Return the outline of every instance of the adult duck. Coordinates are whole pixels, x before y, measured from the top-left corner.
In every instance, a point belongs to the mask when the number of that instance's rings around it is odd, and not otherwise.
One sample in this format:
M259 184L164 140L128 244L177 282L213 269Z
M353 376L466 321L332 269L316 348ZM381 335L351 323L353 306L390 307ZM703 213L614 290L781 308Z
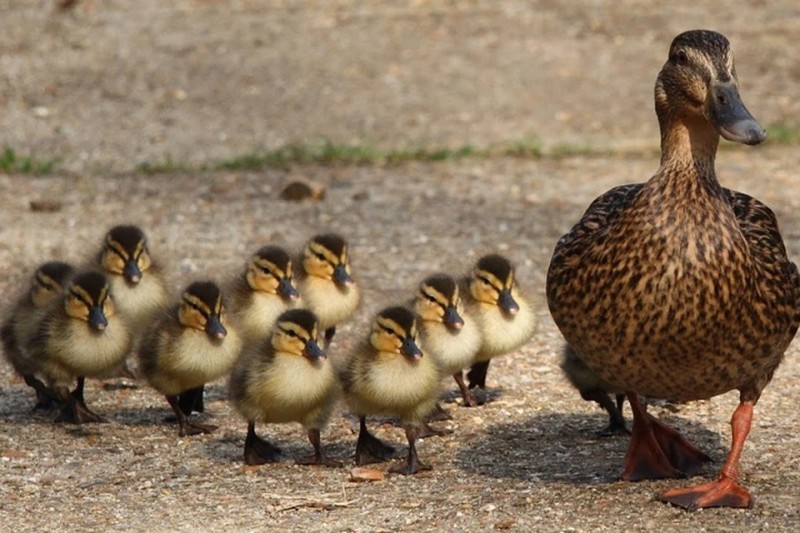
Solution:
M671 44L668 60L657 77L655 99L661 134L661 165L648 182L617 187L598 197L575 226L557 243L547 277L547 296L551 314L570 346L598 376L626 391L635 417L622 475L625 481L694 475L708 458L671 428L651 417L638 399L638 394L681 401L708 398L736 389L740 392L740 402L732 417L732 447L718 477L710 483L662 492L658 499L691 510L703 507L752 507L753 497L737 483L738 462L751 425L753 407L771 378L798 327L799 278L796 266L788 259L774 213L761 202L745 194L721 188L713 167L720 135L728 140L755 146L766 138L766 133L741 102L730 43L721 33L696 29L678 35Z

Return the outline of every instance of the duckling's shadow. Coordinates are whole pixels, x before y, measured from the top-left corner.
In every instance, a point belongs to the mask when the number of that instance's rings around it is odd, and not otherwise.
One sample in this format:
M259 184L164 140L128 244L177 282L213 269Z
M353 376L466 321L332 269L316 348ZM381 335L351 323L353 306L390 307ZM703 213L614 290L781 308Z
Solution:
M536 416L521 423L502 423L487 427L484 439L472 441L457 452L455 462L460 468L484 476L495 478L528 480L536 482L556 482L582 484L611 483L619 480L629 437L625 436L600 437L595 434L608 420L601 416L556 413ZM707 475L719 467L727 452L721 445L720 434L706 429L703 425L679 417L669 416L660 419L679 431L696 446L711 456L714 462L706 466L701 474Z

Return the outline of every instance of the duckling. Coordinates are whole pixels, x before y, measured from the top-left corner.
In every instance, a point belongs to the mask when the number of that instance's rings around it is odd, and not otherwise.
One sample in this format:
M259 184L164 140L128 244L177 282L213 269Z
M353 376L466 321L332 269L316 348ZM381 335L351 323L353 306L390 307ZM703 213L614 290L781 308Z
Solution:
M360 428L356 449L356 464L360 465L390 459L395 450L368 432L365 415L378 414L398 416L404 425L409 448L406 463L391 468L392 472L408 475L432 468L419 461L416 446L422 422L435 408L439 392L440 370L433 357L424 356L418 345L417 321L413 313L405 307L389 307L380 312L373 321L369 337L352 353L340 375L347 404L352 413L359 417Z
M737 481L739 460L751 426L754 405L770 381L800 323L800 277L794 263L789 260L773 211L753 197L721 187L714 170L719 137L753 146L766 139L766 132L746 109L740 96L730 43L722 34L703 29L680 33L671 43L667 60L656 79L655 102L661 133L661 165L648 182L616 187L596 198L576 225L556 245L547 275L547 295L550 312L569 345L595 374L626 391L633 413L632 433L621 477L626 480L692 476L709 457L645 410L639 395L681 401L705 399L737 388L741 400L732 417L731 450L716 480L693 487L668 490L657 496L662 501L691 510L704 507L751 507L754 499Z
M73 274L74 270L71 265L60 261L49 261L39 266L34 273L31 285L23 296L17 301L0 330L0 337L6 358L18 374L23 377L26 384L35 390L37 398L35 409L49 408L56 399L55 395L35 374L37 367L36 362L31 360L31 356L24 348L36 334L40 322L47 312L47 307L60 296L68 280Z
M158 264L154 262L149 250L145 233L139 227L132 225L119 225L111 228L105 236L103 245L97 256L97 264L107 273L118 312L128 321L135 338L140 337L152 322L169 304L169 296L164 277Z
M608 426L596 433L599 437L604 437L616 435L630 435L622 411L625 395L612 385L599 377L581 360L570 346L565 344L560 365L562 370L569 381L580 393L582 398L587 401L594 401L607 411L609 418ZM610 392L615 395L616 405L609 396Z
M446 274L434 274L425 278L419 285L417 294L414 300L413 307L419 318L421 349L427 354L435 358L445 375L452 376L460 390L465 406L476 406L476 402L464 381L462 370L473 362L482 342L479 328L474 320L465 320L463 305L458 285L454 278Z
M470 388L480 387L485 388L486 377L490 360L496 356L510 352L520 347L530 340L536 326L536 316L516 283L514 267L508 259L499 254L490 254L482 257L477 261L469 277L465 283L466 287L464 291L467 296L467 315L474 317L478 324L482 335L481 346L467 375Z
M255 431L255 422L272 423L299 422L306 428L309 440L314 450L313 464L332 464L323 455L320 442L320 432L329 419L338 394L338 388L333 366L317 343L318 333L316 316L311 311L303 309L292 309L281 314L270 337L259 348L244 353L234 366L230 381L230 399L235 408L249 422L244 451L245 464L253 465L276 461L280 453L279 449L257 435Z
M283 248L276 246L263 246L252 256L244 272L236 278L231 288L229 308L245 344L259 344L268 337L279 315L294 305L298 299L298 293L293 283L293 264L290 256Z
M331 233L314 236L306 245L300 263L301 267L298 277L298 288L303 306L315 312L318 317L320 329L324 331L325 347L329 345L335 333L337 325L351 316L357 310L360 300L360 291L351 273L348 243L339 235Z
M215 426L189 422L189 414L179 406L179 395L187 390L195 389L228 373L241 352L242 342L237 332L227 324L222 292L216 283L209 281L198 281L190 284L182 294L180 303L173 307L167 315L157 322L143 342L139 354L140 369L150 385L165 396L178 419L180 437L214 431Z
M32 372L44 375L50 389L54 391L64 405L60 420L81 424L85 422L104 422L103 418L86 407L84 396L84 377L98 377L121 364L131 347L131 335L126 322L116 312L108 280L101 272L89 271L76 275L57 302L47 308L47 312L40 322L37 332L23 349L28 352L36 367ZM68 389L69 383L77 378L77 387L71 394Z

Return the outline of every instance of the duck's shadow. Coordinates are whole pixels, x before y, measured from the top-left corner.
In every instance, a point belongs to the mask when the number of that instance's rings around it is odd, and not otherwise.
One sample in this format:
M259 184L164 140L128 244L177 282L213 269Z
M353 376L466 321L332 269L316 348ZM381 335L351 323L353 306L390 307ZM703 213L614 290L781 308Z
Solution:
M589 415L556 413L535 416L523 422L493 424L486 428L483 438L472 439L456 453L455 462L460 468L479 475L496 478L581 484L609 483L619 480L623 462L629 440L628 436L597 437L596 433L606 421L604 417ZM720 435L695 422L676 416L669 416L660 419L681 432L688 440L712 457L714 462L707 465L700 475L708 475L717 471L728 450L721 444Z

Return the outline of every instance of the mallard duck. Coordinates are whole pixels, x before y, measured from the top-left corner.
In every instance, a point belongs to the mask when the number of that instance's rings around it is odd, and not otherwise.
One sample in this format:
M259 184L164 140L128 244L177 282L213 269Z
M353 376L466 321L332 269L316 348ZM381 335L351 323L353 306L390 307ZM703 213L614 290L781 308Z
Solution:
M279 315L294 305L298 298L298 293L293 283L293 265L290 255L283 248L276 246L263 246L251 257L244 272L234 280L229 293L229 307L231 316L237 325L245 344L259 344L268 337Z
M58 301L49 306L35 334L24 348L36 365L32 372L45 376L48 386L65 406L59 420L80 424L86 422L103 422L103 418L86 407L84 396L84 377L95 377L103 375L123 362L131 347L131 336L126 322L116 313L107 278L100 272L88 271L75 275ZM77 387L71 394L67 386L77 378Z
M515 270L511 262L504 256L497 254L490 254L479 258L466 281L464 290L467 316L471 316L477 323L481 332L482 340L481 346L467 375L470 388L480 387L485 388L486 377L490 360L496 356L508 353L522 346L532 338L536 324L536 317L526 298L522 295L515 278Z
M660 493L659 500L690 509L719 506L751 507L754 499L737 481L739 459L751 425L753 409L798 328L799 278L797 268L787 257L775 215L766 205L748 195L720 187L715 172L715 157L720 135L727 140L752 145L762 142L767 134L742 104L729 40L714 31L694 30L677 35L670 47L668 59L657 77L655 93L656 107L661 133L661 166L648 182L617 187L595 199L579 222L557 243L547 276L547 296L551 314L570 346L599 377L626 391L633 411L632 435L621 477L626 480L689 476L697 472L708 457L646 411L638 395L684 401L713 397L737 388L741 402L733 414L731 451L717 478L709 483Z
M452 376L459 388L465 405L470 406L478 405L463 380L463 369L469 367L481 346L482 339L476 321L464 319L464 308L458 285L454 278L446 274L435 274L425 278L418 286L418 291L413 302L413 307L419 318L420 339L423 352L435 358L444 375Z
M580 393L582 398L587 401L594 401L607 411L609 418L609 423L605 428L597 432L597 435L603 437L615 435L630 435L622 411L625 395L608 382L598 377L577 355L569 345L564 345L560 366L568 380ZM610 398L609 394L614 394L616 402Z
M418 460L416 444L424 418L435 408L439 393L440 371L434 359L423 355L418 345L417 321L413 313L405 307L395 306L384 309L373 320L369 337L352 352L340 376L343 386L345 399L351 412L359 417L360 428L356 449L356 464L360 465L390 459L394 453L394 448L382 442L368 431L366 424L366 415L380 415L397 416L405 426L409 449L405 464L393 467L390 471L408 475L431 468Z
M22 376L26 384L35 390L37 398L36 408L49 408L57 397L35 374L38 366L24 347L32 340L42 319L47 314L47 307L61 295L65 285L74 272L73 267L67 263L59 261L49 261L39 266L34 273L31 284L24 295L14 305L0 331L4 354L17 373Z
M283 312L278 318L272 333L262 345L240 357L233 369L230 381L230 399L235 408L249 422L244 451L245 464L253 465L276 461L280 453L279 449L257 435L255 431L255 422L272 423L298 422L304 426L314 450L314 456L310 463L319 464L330 462L323 455L320 442L320 430L328 421L338 395L337 381L332 364L318 344L317 318L311 311L304 309L294 309Z
M160 320L153 325L150 334L146 336L139 351L140 370L151 386L164 395L178 418L180 437L214 431L215 426L193 423L188 420L189 413L180 407L179 394L199 387L227 374L240 354L242 343L236 331L227 324L223 295L218 285L211 281L197 281L190 284L182 294L180 303L175 306Z
M348 318L357 310L360 300L360 291L351 273L349 249L347 242L337 234L330 233L315 236L307 242L299 263L301 267L298 273L298 288L303 306L311 310L318 316L320 329L324 331L324 340L327 348L335 334L336 326Z

